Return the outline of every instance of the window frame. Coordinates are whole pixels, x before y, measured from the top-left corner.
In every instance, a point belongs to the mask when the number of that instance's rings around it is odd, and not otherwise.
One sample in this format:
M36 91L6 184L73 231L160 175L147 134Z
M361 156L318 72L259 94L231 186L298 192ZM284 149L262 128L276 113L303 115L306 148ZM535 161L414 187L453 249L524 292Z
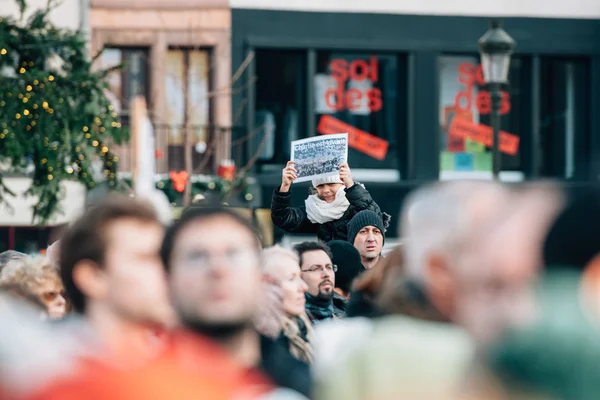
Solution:
M437 54L438 66L438 104L437 108L438 130L438 155L440 162L438 169L439 180L474 177L475 178L486 176L492 177L492 171L465 171L464 175L459 171L449 171L455 173L443 175L441 160L442 150L441 141L444 130L441 124L442 118L441 111L441 95L442 81L441 59L445 57L468 58L477 59L477 69L481 63L480 54L475 52L441 52ZM532 158L531 138L526 133L531 131L530 125L531 121L527 121L526 118L516 118L514 123L519 127L518 135L520 139L519 144L520 169L505 169L504 157L508 156L501 152L501 179L516 181L526 180L532 175L528 167ZM520 96L519 105L519 114L526 115L531 108L532 96L532 87L525 84L531 79L532 61L533 57L529 54L514 54L511 60L511 70L516 58L521 62L519 80L525 83L520 89L511 84L509 71L509 82L502 85L501 89L511 95L511 109L508 114L514 109L512 100L512 96L516 90ZM479 113L479 124L489 125L490 113L484 114ZM506 130L506 118L501 114L500 119L501 129ZM487 85L481 86L476 85L477 91L488 90Z
M214 142L217 134L215 133L221 129L214 125L215 116L214 76L215 72L214 47L204 46L199 47L193 46L168 46L167 53L171 51L181 51L183 54L183 60L184 72L187 82L189 82L190 72L190 53L195 51L207 53L208 63L208 74L207 78L208 84L208 118L207 125L196 127L206 130L206 140L207 146L206 151L202 153L192 150L192 163L194 172L199 165L203 166L202 170L197 173L205 173L211 170L214 158L214 147L211 152L211 146L217 146ZM184 144L179 145L170 143L170 136L169 132L171 128L168 124L154 126L158 130L165 129L168 169L169 171L174 170L178 171L185 170L185 164L184 157L185 155ZM191 89L189 85L184 85L188 100ZM188 105L184 104L185 113L187 114ZM204 159L206 154L209 154L209 160ZM182 130L185 126L185 122L180 128ZM166 75L164 84L166 85ZM191 125L193 129L195 125Z

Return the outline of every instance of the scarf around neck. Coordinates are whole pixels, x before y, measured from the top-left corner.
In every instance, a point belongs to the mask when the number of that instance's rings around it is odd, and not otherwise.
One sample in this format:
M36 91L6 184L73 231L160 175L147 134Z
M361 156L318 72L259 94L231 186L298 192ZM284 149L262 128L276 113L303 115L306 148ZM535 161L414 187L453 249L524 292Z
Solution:
M305 205L308 218L310 222L318 224L323 224L331 221L338 220L342 217L350 205L349 201L347 200L344 188L340 188L337 192L333 202L329 203L319 198L317 194L311 195L305 200Z
M306 302L306 308L309 313L313 318L317 320L321 320L333 318L334 314L334 308L332 299L327 300L320 298L312 296L305 292Z

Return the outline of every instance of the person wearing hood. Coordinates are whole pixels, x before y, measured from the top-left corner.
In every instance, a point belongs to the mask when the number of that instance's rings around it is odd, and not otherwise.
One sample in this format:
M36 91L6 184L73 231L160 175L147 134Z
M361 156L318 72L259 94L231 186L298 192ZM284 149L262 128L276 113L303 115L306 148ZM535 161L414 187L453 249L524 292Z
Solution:
M313 191L305 201L304 207L291 207L291 186L298 176L293 161L289 161L283 171L282 176L282 184L274 190L271 208L272 222L285 232L303 234L316 234L319 240L325 243L334 240L347 240L348 234L348 223L359 212L365 210L371 210L385 220L389 225L389 215L383 214L365 187L354 182L351 171L347 163L340 164L339 174L319 177L312 180Z

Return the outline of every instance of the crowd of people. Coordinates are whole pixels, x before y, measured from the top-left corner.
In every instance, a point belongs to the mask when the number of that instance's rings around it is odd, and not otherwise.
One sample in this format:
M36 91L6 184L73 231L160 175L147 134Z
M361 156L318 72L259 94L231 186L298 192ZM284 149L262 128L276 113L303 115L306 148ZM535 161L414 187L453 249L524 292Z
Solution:
M528 183L516 186L486 181L437 182L422 186L408 196L398 217L400 245L382 254L389 219L361 184L354 182L348 164L341 164L339 175L313 180L314 191L300 208L290 205L291 186L296 177L293 163L288 163L273 197L272 216L274 224L289 232L314 234L316 239L287 248L276 245L265 249L254 224L229 207L190 207L166 227L149 204L134 198L111 195L91 207L68 226L44 257L9 251L0 253L0 399L20 400L65 399L308 399L515 400L519 399L586 400L600 397L599 369L600 357L600 244L600 193L593 190L573 198L551 183Z

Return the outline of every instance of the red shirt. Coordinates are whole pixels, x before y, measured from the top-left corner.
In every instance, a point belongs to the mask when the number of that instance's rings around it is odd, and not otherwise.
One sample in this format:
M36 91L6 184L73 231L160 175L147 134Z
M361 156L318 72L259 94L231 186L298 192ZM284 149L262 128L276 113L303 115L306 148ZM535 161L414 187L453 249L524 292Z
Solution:
M171 339L165 350L160 356L141 367L126 370L122 370L97 360L84 360L74 376L51 384L29 400L138 400L155 400L242 399L254 399L273 389L272 384L260 374L240 367L218 344L200 336L184 333L176 333Z

